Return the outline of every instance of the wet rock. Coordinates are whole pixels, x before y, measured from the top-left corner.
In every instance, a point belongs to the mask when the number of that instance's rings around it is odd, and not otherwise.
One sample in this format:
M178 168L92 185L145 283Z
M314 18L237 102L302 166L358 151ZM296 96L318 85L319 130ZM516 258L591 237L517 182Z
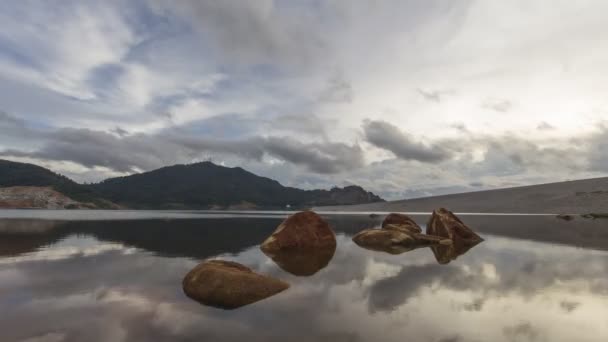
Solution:
M417 233L408 233L403 231L390 229L366 229L355 235L352 239L357 245L363 248L376 251L381 251L393 254L399 254L419 248L440 244L451 244L450 240L428 235Z
M184 293L192 299L202 304L223 309L235 309L264 299L281 292L288 288L289 284L274 278L253 272L250 268L235 262L219 260L211 260L199 264L186 275L182 283Z
M575 218L571 215L563 214L559 214L561 215L557 215L556 218L567 221L570 221L574 219Z
M423 231L416 222L407 215L395 213L390 213L392 214L387 215L382 224L382 228L385 229L397 230L402 231L406 233L420 233Z
M327 266L333 257L336 249L336 245L319 248L299 250L281 251L272 253L268 252L263 252L269 257L283 270L297 276L311 276Z
M336 244L335 235L328 223L317 214L312 211L303 211L292 215L282 222L271 236L264 241L260 247L265 254L275 254L279 252L316 249L335 248Z
M443 208L441 208L434 211L427 225L426 233L447 238L452 239L452 244L443 246L433 246L431 248L439 264L446 264L455 259L459 256L465 253L470 249L484 240L462 222L459 218L450 211Z

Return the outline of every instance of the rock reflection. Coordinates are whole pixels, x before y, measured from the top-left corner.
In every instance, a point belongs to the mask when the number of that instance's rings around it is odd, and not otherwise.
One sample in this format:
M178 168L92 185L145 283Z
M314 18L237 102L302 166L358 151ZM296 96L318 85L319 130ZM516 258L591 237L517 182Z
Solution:
M333 258L336 248L335 246L328 246L323 248L303 250L269 252L263 250L264 254L270 258L282 269L287 272L297 276L311 276L327 266Z
M469 244L464 244L457 241L450 245L436 245L430 247L436 259L439 264L447 264L454 260L458 257L465 254L471 249L483 241L484 240L480 240Z

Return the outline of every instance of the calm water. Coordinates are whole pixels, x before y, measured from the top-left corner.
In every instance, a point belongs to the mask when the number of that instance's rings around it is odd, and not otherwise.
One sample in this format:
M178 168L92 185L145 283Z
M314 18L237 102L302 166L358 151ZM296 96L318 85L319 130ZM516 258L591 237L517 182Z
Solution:
M0 341L407 341L608 341L608 221L577 219L567 223L550 216L466 216L462 219L487 240L446 265L439 265L430 249L420 249L398 255L363 250L351 241L351 236L360 230L377 225L381 221L363 216L327 216L337 233L338 247L328 266L309 277L297 276L285 271L260 251L258 246L284 218L278 214L219 215L193 212L121 213L54 212L2 213L0 221ZM292 287L271 298L231 311L206 307L186 297L181 290L182 277L192 268L207 257L237 261L258 271L288 281ZM414 216L421 224L427 216Z

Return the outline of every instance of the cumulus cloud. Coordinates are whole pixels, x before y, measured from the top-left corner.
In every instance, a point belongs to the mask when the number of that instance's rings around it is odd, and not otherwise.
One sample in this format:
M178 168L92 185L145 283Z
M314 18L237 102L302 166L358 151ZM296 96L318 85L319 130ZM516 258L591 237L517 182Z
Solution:
M604 96L596 85L606 83L608 51L601 43L608 26L603 15L608 5L561 1L553 6L471 1L444 1L324 2L306 3L264 0L244 4L240 1L192 1L144 0L93 2L66 1L60 8L50 3L19 1L7 3L0 12L0 102L5 113L0 115L0 150L16 159L53 166L70 165L59 170L82 180L117 171L125 173L206 158L244 167L294 186L326 186L355 182L391 198L548 181L606 175L608 167L601 156L606 137L596 123L606 118ZM364 122L361 136L361 122L375 112L374 121ZM564 13L578 14L564 22ZM481 179L483 187L471 186ZM594 50L594 59L584 52Z
M410 136L403 132L397 127L387 122L378 120L377 121L367 120L363 124L363 131L366 141L379 148L387 150L391 152L399 158L406 160L414 160L422 162L435 163L449 158L449 153L439 146L428 146L422 143L414 141Z

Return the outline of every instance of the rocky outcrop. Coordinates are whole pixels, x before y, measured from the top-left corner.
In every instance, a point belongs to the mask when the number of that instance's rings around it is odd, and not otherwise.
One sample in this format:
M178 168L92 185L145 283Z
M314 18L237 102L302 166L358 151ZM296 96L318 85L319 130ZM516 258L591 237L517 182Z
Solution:
M50 187L19 186L8 187L0 188L0 208L29 209L78 209L95 208L95 204L78 202L57 191Z
M260 247L264 253L272 255L281 252L299 251L306 250L331 248L335 249L336 243L335 235L328 223L317 214L311 211L303 211L292 215L282 222L272 234L264 241Z
M359 246L367 249L386 252L392 254L399 254L419 248L442 244L452 244L449 239L417 233L411 233L394 229L366 229L355 235L352 239Z
M471 248L483 241L483 239L462 222L459 218L450 211L443 208L434 211L427 225L426 233L451 239L453 243L449 246L442 246L432 247L433 252L437 260L441 264L446 264L457 257L465 253Z
M183 291L190 298L202 304L223 309L235 309L264 299L279 293L289 288L289 284L280 280L253 272L250 268L235 262L219 260L212 260L201 263L189 272L183 280Z
M402 231L406 233L420 233L423 231L416 222L407 215L395 213L391 213L385 218L382 224L382 228L385 229L397 230Z

